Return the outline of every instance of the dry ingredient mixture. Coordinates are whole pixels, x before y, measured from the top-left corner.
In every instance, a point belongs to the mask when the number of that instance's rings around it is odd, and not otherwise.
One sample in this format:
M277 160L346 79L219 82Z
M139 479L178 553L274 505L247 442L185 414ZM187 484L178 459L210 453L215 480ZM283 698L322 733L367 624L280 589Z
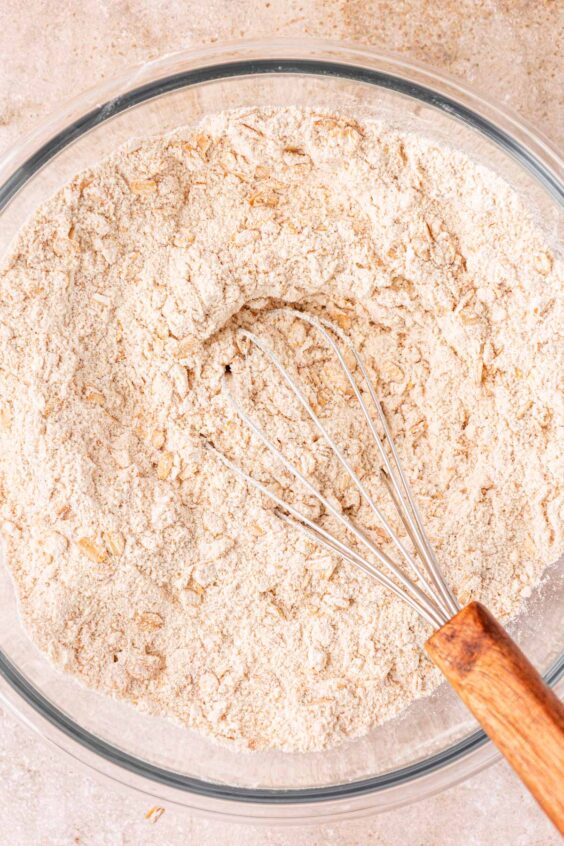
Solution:
M3 532L25 619L36 641L54 663L89 685L247 749L317 750L392 718L441 681L419 648L430 632L411 610L360 573L281 523L267 503L202 447L202 434L274 490L329 525L329 518L269 456L231 410L221 390L221 375L229 364L242 399L293 459L389 552L386 537L262 355L248 351L235 332L240 324L266 335L303 383L315 408L340 442L377 501L385 503L374 449L335 361L312 328L271 308L286 302L330 317L349 333L367 360L445 575L462 603L478 597L504 620L516 612L558 552L559 458L556 435L558 266L526 207L501 179L462 155L420 137L399 134L380 124L291 109L224 113L165 138L137 143L77 177L36 213L22 231L0 276L0 485Z

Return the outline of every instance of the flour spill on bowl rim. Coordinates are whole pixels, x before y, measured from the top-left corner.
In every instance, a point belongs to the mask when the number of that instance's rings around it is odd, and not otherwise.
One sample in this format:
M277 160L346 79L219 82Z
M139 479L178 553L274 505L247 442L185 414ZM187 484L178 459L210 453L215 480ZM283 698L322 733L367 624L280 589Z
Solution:
M269 334L282 357L290 350L316 408L338 435L378 502L385 502L368 436L330 357L304 325L269 313L280 302L296 303L341 323L366 357L445 575L462 602L479 597L503 620L514 614L558 553L558 452L555 431L557 294L562 272L518 197L501 179L458 152L373 122L294 109L248 110L211 116L198 127L123 149L94 169L79 175L39 210L21 233L2 274L0 416L2 517L23 614L35 640L55 664L88 684L243 748L323 749L393 717L439 684L439 675L419 650L429 632L410 610L363 576L282 526L266 504L201 449L202 432L255 475L315 513L315 507L267 457L226 404L219 385L228 363L248 400L262 402L263 420L308 472L387 547L385 537L327 455L312 461L311 431L263 360L242 349L234 331L241 324Z

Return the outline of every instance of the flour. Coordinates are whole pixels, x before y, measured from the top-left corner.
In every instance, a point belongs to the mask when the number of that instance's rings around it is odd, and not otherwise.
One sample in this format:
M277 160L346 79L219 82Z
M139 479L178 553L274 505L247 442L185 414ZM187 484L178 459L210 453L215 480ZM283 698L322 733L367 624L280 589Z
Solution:
M381 398L443 571L461 602L480 598L503 620L514 615L558 553L559 455L556 433L557 309L561 271L527 209L502 180L459 154L416 136L401 136L385 126L290 109L219 114L198 127L132 146L76 178L38 211L21 233L0 277L0 486L4 534L26 624L38 644L56 665L90 685L241 747L315 751L366 731L435 689L441 679L419 648L431 632L411 610L366 577L282 524L265 500L202 448L202 435L283 497L330 525L330 519L268 455L231 410L220 387L228 364L243 402L308 475L391 552L386 537L264 357L247 349L235 330L242 325L269 337L379 503L385 504L375 452L334 361L310 326L271 310L282 301L329 317L341 325L360 348Z

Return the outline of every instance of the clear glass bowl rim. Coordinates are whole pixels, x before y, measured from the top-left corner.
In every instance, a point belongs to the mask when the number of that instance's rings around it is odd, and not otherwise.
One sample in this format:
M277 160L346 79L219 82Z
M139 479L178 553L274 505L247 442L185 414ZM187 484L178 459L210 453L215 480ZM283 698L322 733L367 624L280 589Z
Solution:
M0 212L35 173L64 148L85 133L124 110L177 89L221 79L269 73L334 76L388 88L431 105L483 133L532 174L560 206L564 204L563 163L555 146L525 121L445 73L387 52L344 42L315 39L279 38L216 44L211 47L184 50L135 67L80 94L11 148L0 160ZM35 730L76 759L112 780L151 794L164 793L169 801L238 821L243 817L272 822L282 812L283 821L330 818L385 810L427 796L472 775L499 757L486 735L479 729L459 742L419 762L382 775L346 784L296 790L251 789L206 782L159 768L118 749L90 733L47 701L0 649L0 700ZM564 654L545 675L546 682L555 687L564 678Z

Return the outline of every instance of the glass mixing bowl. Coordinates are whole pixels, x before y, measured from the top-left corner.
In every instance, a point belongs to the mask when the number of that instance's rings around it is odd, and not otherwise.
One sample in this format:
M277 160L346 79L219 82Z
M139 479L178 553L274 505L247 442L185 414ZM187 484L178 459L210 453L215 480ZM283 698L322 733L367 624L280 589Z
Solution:
M500 174L525 197L555 248L562 201L560 160L548 142L508 113L438 72L371 50L330 42L282 40L234 44L178 54L144 65L81 96L6 155L0 165L0 255L31 212L80 170L92 165L130 139L165 133L183 124L192 124L210 112L257 105L301 105L382 118L401 130L421 133L461 150ZM54 669L32 643L20 621L12 581L4 564L0 564L0 692L3 701L34 729L78 760L121 783L201 812L254 821L303 822L374 812L424 797L476 772L497 757L496 751L446 684L430 697L416 702L399 718L333 750L316 754L246 753L223 748L173 722L146 715L124 703L101 696ZM563 568L554 567L510 630L551 685L562 677L564 636L560 608Z

